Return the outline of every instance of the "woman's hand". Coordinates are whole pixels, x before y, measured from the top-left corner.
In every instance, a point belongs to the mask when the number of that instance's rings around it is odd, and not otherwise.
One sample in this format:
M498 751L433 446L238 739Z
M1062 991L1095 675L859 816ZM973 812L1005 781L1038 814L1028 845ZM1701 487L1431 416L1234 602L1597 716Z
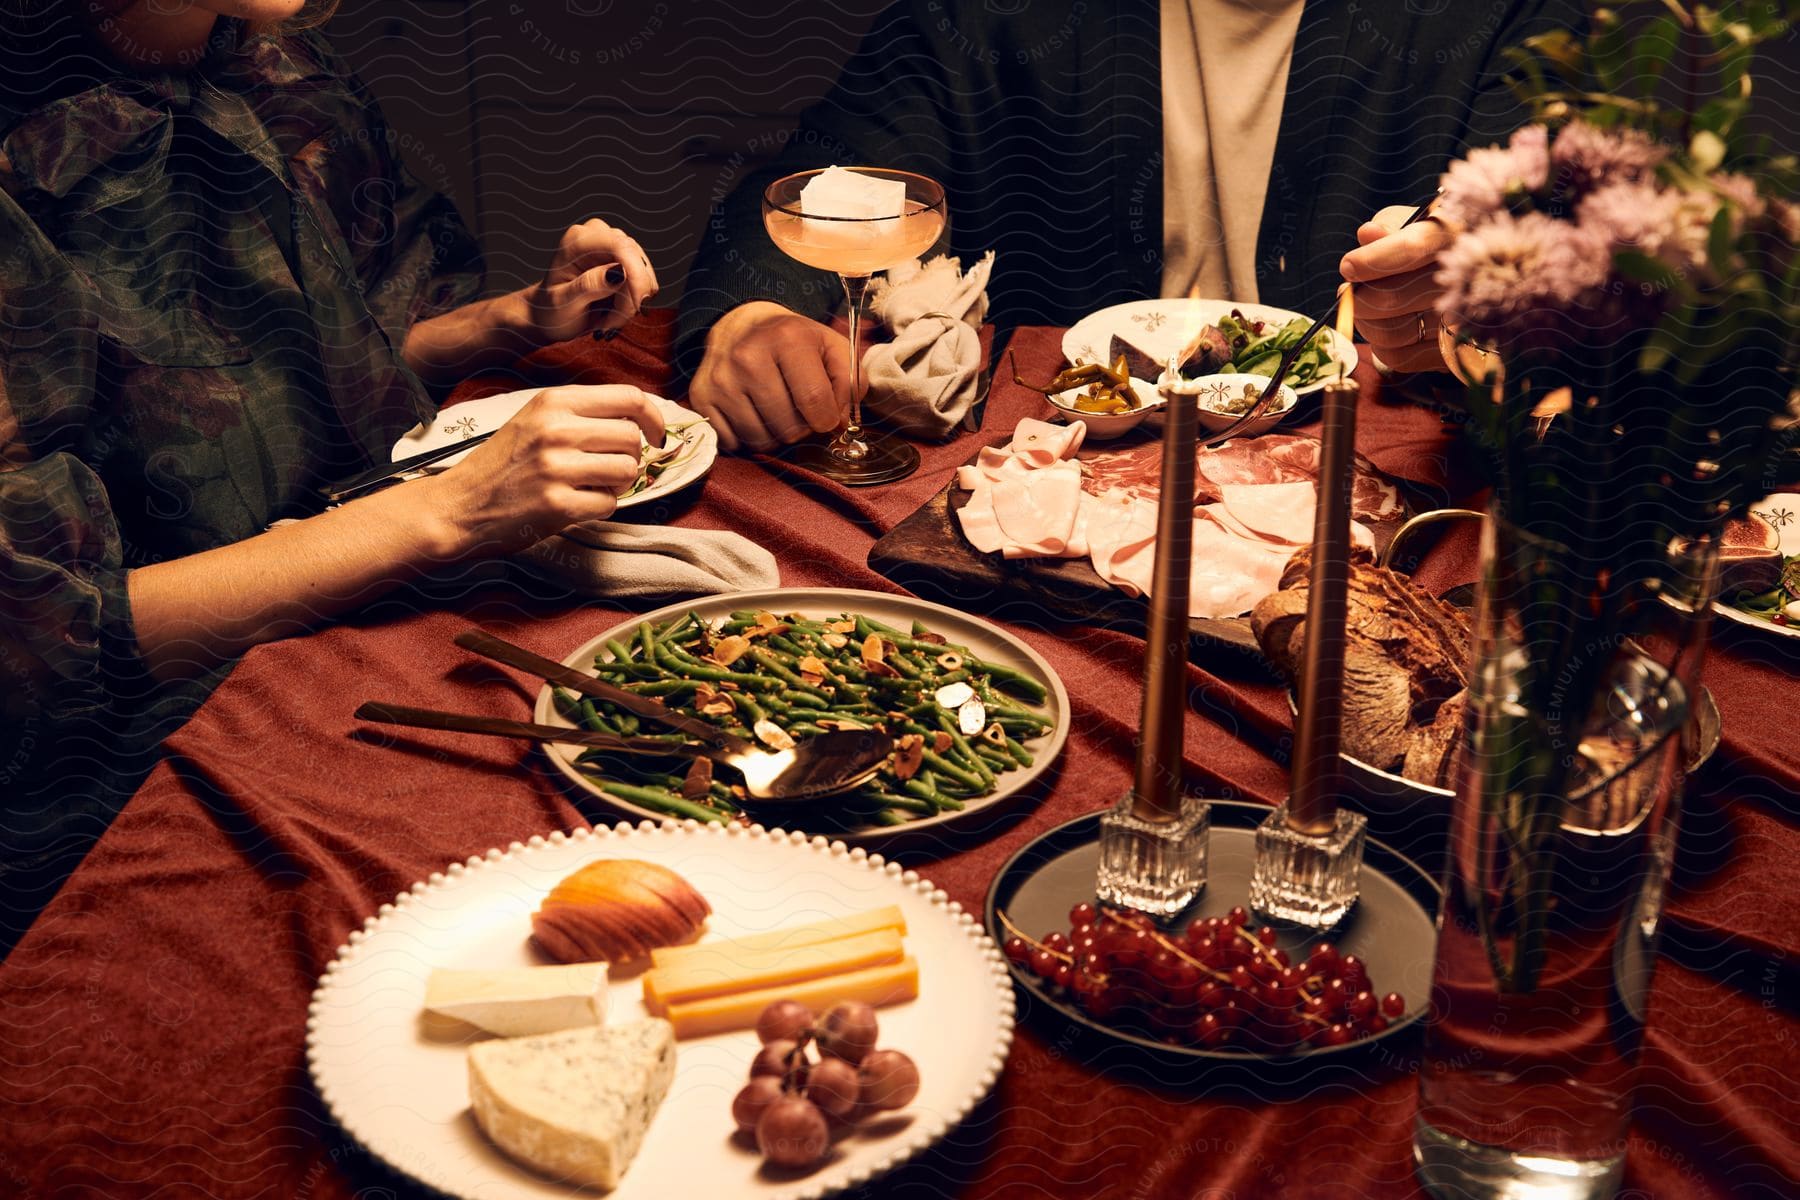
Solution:
M563 341L593 330L610 331L624 326L660 288L653 267L639 244L623 231L595 218L566 230L544 279L523 292L527 320L541 345Z
M451 562L524 548L577 522L611 515L618 495L636 481L642 442L663 443L663 423L652 401L637 388L625 386L569 386L542 391L466 460L441 473L382 490L308 519L286 523L247 540L132 570L127 576L134 629L140 651L157 679L179 679L240 654L251 646L296 633L361 605L394 586Z
M630 320L659 289L655 272L639 244L626 233L595 218L566 230L544 280L527 288L470 304L413 326L404 341L403 358L425 382L446 388L482 370L507 366L542 346L596 331L616 330Z
M1356 330L1369 342L1381 365L1398 372L1441 371L1447 369L1438 345L1439 318L1435 305L1441 290L1435 282L1438 256L1453 238L1447 227L1431 217L1400 229L1412 210L1401 205L1383 209L1356 231L1360 248L1346 255L1339 266L1343 278L1356 284L1354 306Z
M662 445L664 437L663 419L651 398L635 386L561 386L538 393L518 413L463 461L429 480L452 530L458 557L484 557L525 548L575 523L604 519L614 512L619 494L629 489L638 479L643 444Z

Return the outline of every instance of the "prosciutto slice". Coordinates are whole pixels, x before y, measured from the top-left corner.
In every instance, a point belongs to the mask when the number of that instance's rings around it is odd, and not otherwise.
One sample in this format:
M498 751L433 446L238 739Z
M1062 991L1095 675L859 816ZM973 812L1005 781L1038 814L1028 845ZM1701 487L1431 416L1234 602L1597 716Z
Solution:
M1321 444L1314 438L1295 435L1269 434L1250 440L1237 439L1211 450L1201 447L1196 456L1196 504L1222 501L1224 486L1316 482ZM1119 489L1152 501L1160 495L1161 446L1153 441L1116 453L1094 454L1084 462L1084 485L1093 495ZM1363 520L1382 520L1396 515L1401 509L1397 488L1379 476L1371 462L1359 455L1354 458L1356 472L1352 502L1353 516Z

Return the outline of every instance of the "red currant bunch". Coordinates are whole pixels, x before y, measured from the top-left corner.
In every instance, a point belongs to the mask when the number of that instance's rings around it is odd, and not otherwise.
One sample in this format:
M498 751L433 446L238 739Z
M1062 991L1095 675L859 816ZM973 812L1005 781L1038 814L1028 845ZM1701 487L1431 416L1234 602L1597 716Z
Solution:
M1407 1011L1404 998L1394 991L1378 997L1362 960L1325 941L1314 944L1302 962L1277 945L1277 932L1267 924L1252 930L1247 910L1237 906L1224 916L1196 920L1178 933L1165 931L1144 913L1080 902L1070 910L1070 929L1031 939L1000 914L1009 935L1001 948L1008 959L1067 996L1098 1022L1145 1033L1171 1045L1280 1054L1342 1045L1383 1032Z

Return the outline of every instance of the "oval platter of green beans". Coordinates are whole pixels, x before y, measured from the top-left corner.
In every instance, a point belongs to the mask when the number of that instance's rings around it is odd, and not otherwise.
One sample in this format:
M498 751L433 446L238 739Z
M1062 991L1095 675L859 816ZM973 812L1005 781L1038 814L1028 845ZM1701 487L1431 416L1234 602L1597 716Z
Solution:
M760 820L859 843L970 819L1024 793L1050 768L1065 746L1069 725L1068 693L1048 663L1021 640L981 619L910 597L843 589L786 589L731 594L675 605L620 623L574 650L563 662L774 749L831 728L880 727L900 745L876 778L855 792L810 806L761 810L745 800L729 768L709 769L674 748L670 757L625 756L560 744L547 748L552 762L575 787L632 816L723 822ZM548 686L539 695L534 716L538 722L640 737L662 732L618 707Z

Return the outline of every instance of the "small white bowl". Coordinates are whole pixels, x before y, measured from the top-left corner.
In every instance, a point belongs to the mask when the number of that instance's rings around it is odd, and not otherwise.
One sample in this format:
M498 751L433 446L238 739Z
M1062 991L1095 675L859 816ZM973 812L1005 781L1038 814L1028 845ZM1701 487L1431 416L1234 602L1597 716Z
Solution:
M1166 401L1152 384L1134 377L1130 380L1132 388L1138 399L1138 407L1128 412L1115 414L1096 413L1080 411L1071 406L1087 388L1072 389L1048 397L1051 404L1071 422L1081 422L1087 426L1086 440L1106 440L1118 437L1135 428Z
M1230 428L1244 414L1224 412L1221 405L1241 397L1246 386L1253 387L1258 397L1269 383L1268 377L1250 374L1213 374L1185 381L1185 386L1195 391L1197 400L1196 410L1199 424L1208 431L1218 433ZM1272 406L1255 420L1237 430L1233 437L1252 437L1270 431L1291 413L1297 403L1297 396L1292 387L1283 383Z

